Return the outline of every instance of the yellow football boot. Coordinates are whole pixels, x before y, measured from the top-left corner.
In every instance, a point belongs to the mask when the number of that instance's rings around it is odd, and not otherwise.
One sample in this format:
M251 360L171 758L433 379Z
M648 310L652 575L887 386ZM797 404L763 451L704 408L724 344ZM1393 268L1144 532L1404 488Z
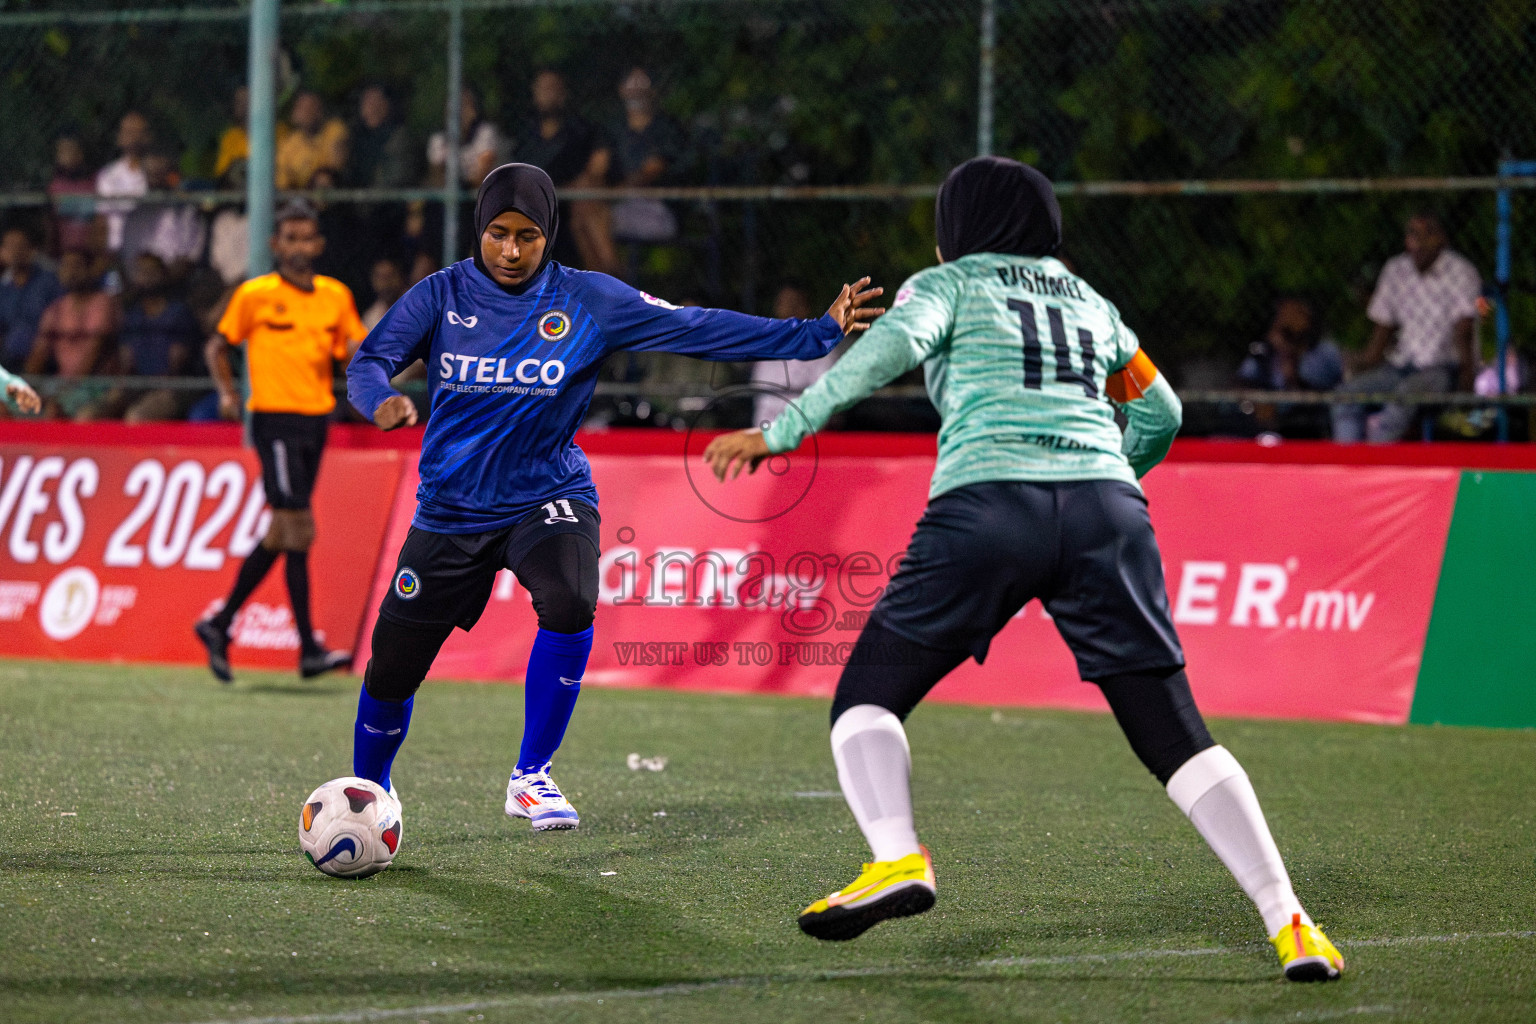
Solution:
M1301 915L1295 913L1290 924L1282 928L1270 941L1277 951L1286 979L1297 982L1327 981L1340 978L1345 963L1338 950L1317 926L1301 924Z
M935 903L936 885L930 855L925 847L898 860L863 864L863 872L847 887L807 907L798 918L799 925L808 936L827 941L840 941L853 939L874 925L886 919L915 915L929 910Z

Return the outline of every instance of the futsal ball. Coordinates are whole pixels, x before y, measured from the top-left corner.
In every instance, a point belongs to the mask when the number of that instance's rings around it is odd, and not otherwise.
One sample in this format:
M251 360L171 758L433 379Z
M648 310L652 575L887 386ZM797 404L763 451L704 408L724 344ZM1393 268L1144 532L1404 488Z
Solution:
M402 836L401 808L398 801L374 782L356 777L343 777L324 783L307 798L301 810L299 837L304 856L321 872L335 877L358 878L370 876L389 866L398 850Z

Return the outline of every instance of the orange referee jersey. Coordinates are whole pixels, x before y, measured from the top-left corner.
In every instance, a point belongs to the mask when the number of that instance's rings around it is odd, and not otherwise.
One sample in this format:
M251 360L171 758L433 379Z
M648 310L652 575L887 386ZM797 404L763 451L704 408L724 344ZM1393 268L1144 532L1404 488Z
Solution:
M274 272L246 281L235 291L217 329L232 346L246 342L251 390L248 408L255 412L325 415L335 408L333 385L334 361L346 361L354 345L368 334L356 310L351 291L334 278L315 275L313 291L302 291Z

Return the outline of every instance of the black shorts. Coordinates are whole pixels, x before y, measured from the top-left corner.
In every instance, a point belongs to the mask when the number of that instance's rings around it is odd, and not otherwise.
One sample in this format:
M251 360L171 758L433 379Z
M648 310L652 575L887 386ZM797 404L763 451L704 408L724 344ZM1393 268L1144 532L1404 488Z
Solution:
M491 594L496 574L503 568L516 572L523 559L542 541L557 534L574 533L587 537L599 551L599 514L595 508L577 500L557 499L555 514L542 507L510 527L491 532L472 534L443 534L412 527L400 553L390 589L380 607L380 616L405 625L446 625L468 630L476 624Z
M1182 667L1185 659L1171 618L1160 557L1143 494L1123 481L1094 480L1046 483L994 482L965 486L937 497L928 505L899 568L871 615L896 634L928 647L966 652L983 662L992 639L1027 601L1039 597L1076 659L1081 678L1092 681L1126 673Z
M303 414L252 412L250 421L252 441L260 459L267 502L275 509L308 509L316 481L327 436L329 417Z

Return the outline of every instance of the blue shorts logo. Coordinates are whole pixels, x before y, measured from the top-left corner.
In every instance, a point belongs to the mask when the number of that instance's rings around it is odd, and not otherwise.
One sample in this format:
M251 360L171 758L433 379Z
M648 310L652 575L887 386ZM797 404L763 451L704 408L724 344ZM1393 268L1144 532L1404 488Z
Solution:
M418 574L412 569L407 567L399 570L394 583L394 590L399 599L409 601L419 596L421 584Z
M562 339L569 331L571 322L569 317L565 312L556 310L548 313L539 319L537 330L540 336L547 341L556 341Z

